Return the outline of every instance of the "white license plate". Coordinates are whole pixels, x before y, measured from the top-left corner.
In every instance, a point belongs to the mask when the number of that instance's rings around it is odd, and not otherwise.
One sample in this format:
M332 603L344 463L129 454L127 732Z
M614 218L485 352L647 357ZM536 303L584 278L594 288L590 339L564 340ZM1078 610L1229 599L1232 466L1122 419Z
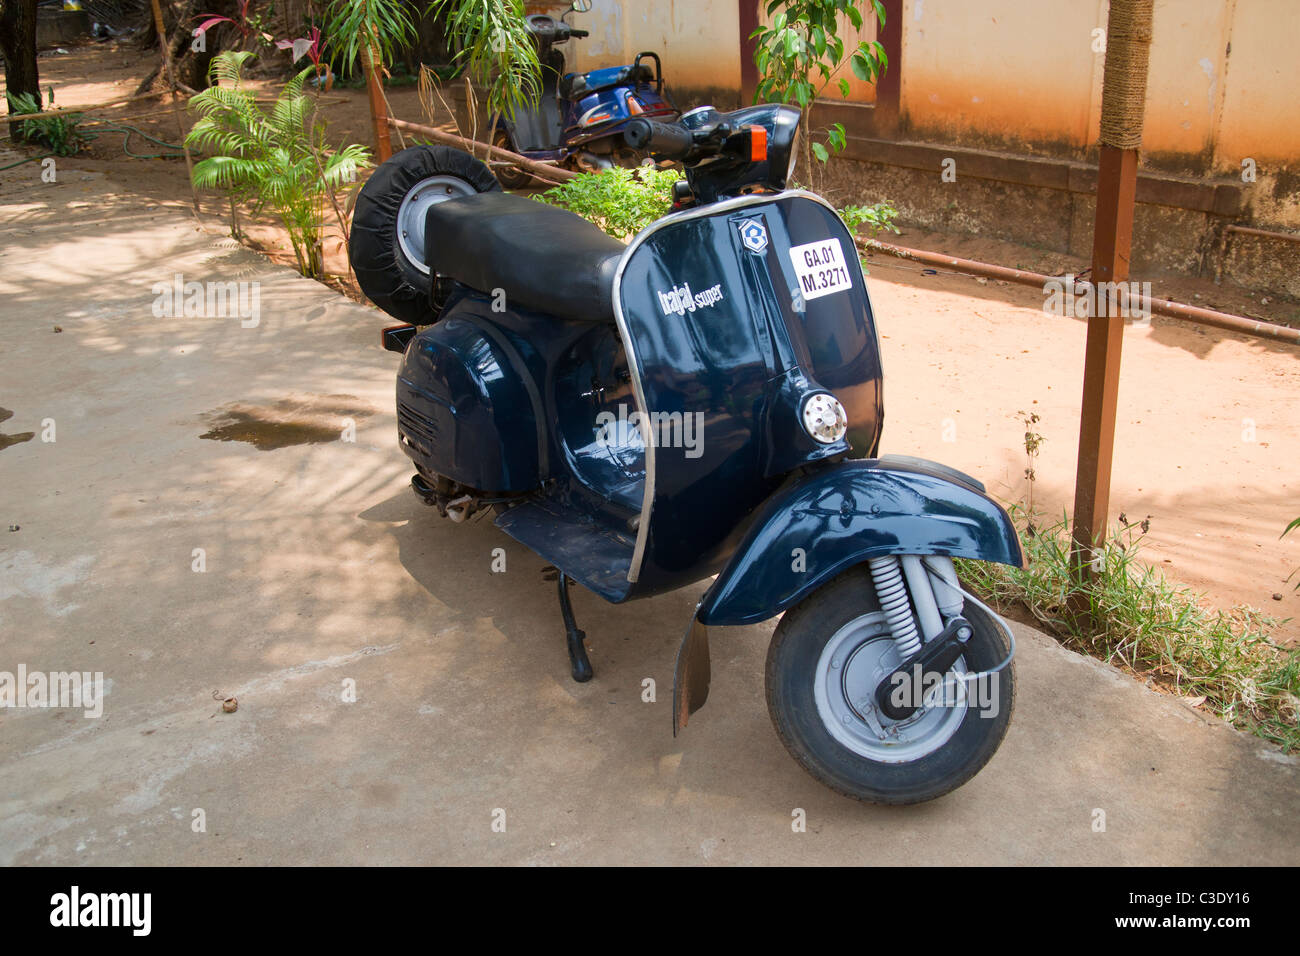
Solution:
M853 285L839 238L828 239L792 247L789 253L803 296L806 300L848 290Z

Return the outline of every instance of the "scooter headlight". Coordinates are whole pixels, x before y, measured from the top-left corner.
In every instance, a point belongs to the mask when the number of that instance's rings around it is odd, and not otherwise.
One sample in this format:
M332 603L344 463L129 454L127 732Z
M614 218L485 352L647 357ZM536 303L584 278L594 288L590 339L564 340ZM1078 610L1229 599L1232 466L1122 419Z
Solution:
M816 393L807 397L803 403L802 416L803 425L808 434L817 441L823 444L829 444L842 440L847 430L847 413L843 406L834 396L827 393Z

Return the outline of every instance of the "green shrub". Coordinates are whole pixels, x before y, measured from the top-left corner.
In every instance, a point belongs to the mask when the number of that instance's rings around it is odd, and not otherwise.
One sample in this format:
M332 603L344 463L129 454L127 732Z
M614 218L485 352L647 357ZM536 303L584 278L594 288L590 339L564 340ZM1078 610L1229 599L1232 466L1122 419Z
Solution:
M887 200L868 206L848 206L838 211L852 233L857 234L859 228L864 226L872 239L883 231L891 231L897 235L901 231L893 224L899 213Z
M616 167L593 173L586 173L533 197L540 201L565 208L591 221L615 238L628 239L667 213L671 209L673 184L681 179L681 173L676 169L659 170L645 165L631 169Z

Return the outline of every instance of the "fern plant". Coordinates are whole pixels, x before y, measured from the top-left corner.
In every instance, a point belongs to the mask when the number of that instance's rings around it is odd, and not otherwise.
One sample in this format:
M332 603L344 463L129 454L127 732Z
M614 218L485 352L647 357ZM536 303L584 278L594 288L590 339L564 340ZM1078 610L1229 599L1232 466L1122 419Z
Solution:
M418 32L409 7L400 0L330 0L326 8L326 34L329 38L336 62L343 68L350 68L359 63L365 64L365 58L372 57L375 69L382 72L385 64L393 61L396 51L418 39Z
M318 279L323 273L322 236L326 202L356 182L358 171L369 166L369 150L353 143L333 152L324 145L324 124L318 122L303 86L315 67L308 67L286 83L268 113L256 104L254 91L243 85L242 69L254 53L230 50L214 57L210 71L214 84L192 98L189 104L201 114L185 140L189 146L215 153L194 166L193 181L198 188L222 190L233 202L250 202L256 212L270 207L286 228L302 275Z
M80 151L89 141L90 137L77 127L82 117L80 113L59 113L55 115L53 87L48 89L48 105L43 109L38 97L30 93L6 93L10 114L18 115L43 113L47 114L15 125L16 130L25 141L45 146L56 156L70 156Z

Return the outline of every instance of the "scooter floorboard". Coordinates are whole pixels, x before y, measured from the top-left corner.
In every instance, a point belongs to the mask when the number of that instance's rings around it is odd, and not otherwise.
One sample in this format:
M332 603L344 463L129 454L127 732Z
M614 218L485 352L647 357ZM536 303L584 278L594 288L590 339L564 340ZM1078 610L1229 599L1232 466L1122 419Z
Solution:
M513 538L537 553L571 578L608 601L618 603L627 597L631 586L627 579L635 542L617 534L582 511L551 499L517 505L500 515L494 523Z

